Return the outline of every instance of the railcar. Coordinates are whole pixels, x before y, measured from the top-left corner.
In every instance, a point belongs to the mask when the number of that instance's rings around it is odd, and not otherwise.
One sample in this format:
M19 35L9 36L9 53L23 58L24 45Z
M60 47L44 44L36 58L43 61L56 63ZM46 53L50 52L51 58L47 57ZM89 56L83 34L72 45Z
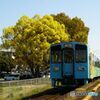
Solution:
M100 60L93 55L94 54L89 51L88 45L80 43L81 42L62 42L64 43L55 44L51 45L50 50L50 75L52 86L55 87L59 85L59 84L63 86L64 85L75 85L86 84L91 80L95 78L96 78L100 77Z

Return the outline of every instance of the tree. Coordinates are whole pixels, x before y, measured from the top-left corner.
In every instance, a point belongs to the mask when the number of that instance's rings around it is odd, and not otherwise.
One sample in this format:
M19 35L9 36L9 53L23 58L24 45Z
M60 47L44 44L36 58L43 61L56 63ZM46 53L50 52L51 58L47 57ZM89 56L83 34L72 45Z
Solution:
M32 18L30 18L26 16L22 16L18 21L15 26L12 26L4 29L2 37L2 41L3 45L2 46L6 48L11 48L15 49L16 60L24 64L28 64L33 74L34 73L35 68L38 73L40 68L43 69L47 67L48 67L49 53L50 44L57 43L65 41L68 41L69 37L70 36L66 33L65 32L65 26L54 20L52 16L48 15L41 17L38 15L37 15Z
M11 57L5 54L7 53L3 52L0 52L0 74L3 70L4 71L8 72L11 71L11 68L15 67Z
M52 15L54 19L60 23L65 25L66 32L69 33L70 39L70 41L76 41L86 43L88 42L88 36L89 28L85 26L84 22L79 18L77 17L72 18L72 19L68 16L65 15L65 13L60 13L56 15Z

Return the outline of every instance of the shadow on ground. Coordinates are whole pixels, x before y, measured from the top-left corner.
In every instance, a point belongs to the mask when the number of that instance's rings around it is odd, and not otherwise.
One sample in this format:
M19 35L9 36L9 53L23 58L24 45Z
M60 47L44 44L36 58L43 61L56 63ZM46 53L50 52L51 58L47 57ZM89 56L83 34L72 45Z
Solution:
M62 87L52 88L39 93L31 96L29 97L24 98L21 100L29 100L42 97L43 96L48 96L53 95L51 96L57 95L61 95L59 96L66 94L71 91L75 90L77 87L73 87L67 86L66 87Z

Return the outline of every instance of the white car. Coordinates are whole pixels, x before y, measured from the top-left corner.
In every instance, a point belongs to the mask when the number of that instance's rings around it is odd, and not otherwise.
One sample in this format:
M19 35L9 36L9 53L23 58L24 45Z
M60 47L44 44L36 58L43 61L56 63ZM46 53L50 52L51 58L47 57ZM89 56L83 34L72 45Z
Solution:
M19 74L10 74L4 77L4 79L8 81L15 80L19 80L20 78Z

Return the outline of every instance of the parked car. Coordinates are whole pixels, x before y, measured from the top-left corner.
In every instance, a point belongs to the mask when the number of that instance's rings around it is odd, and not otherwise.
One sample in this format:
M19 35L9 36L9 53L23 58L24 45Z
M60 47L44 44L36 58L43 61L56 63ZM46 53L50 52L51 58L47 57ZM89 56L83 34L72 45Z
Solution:
M2 78L6 77L4 76L7 75L7 72L3 71L2 71L0 75L1 79Z
M20 75L18 74L8 74L10 75L6 75L4 78L4 80L10 81L13 80L19 80L20 79Z

